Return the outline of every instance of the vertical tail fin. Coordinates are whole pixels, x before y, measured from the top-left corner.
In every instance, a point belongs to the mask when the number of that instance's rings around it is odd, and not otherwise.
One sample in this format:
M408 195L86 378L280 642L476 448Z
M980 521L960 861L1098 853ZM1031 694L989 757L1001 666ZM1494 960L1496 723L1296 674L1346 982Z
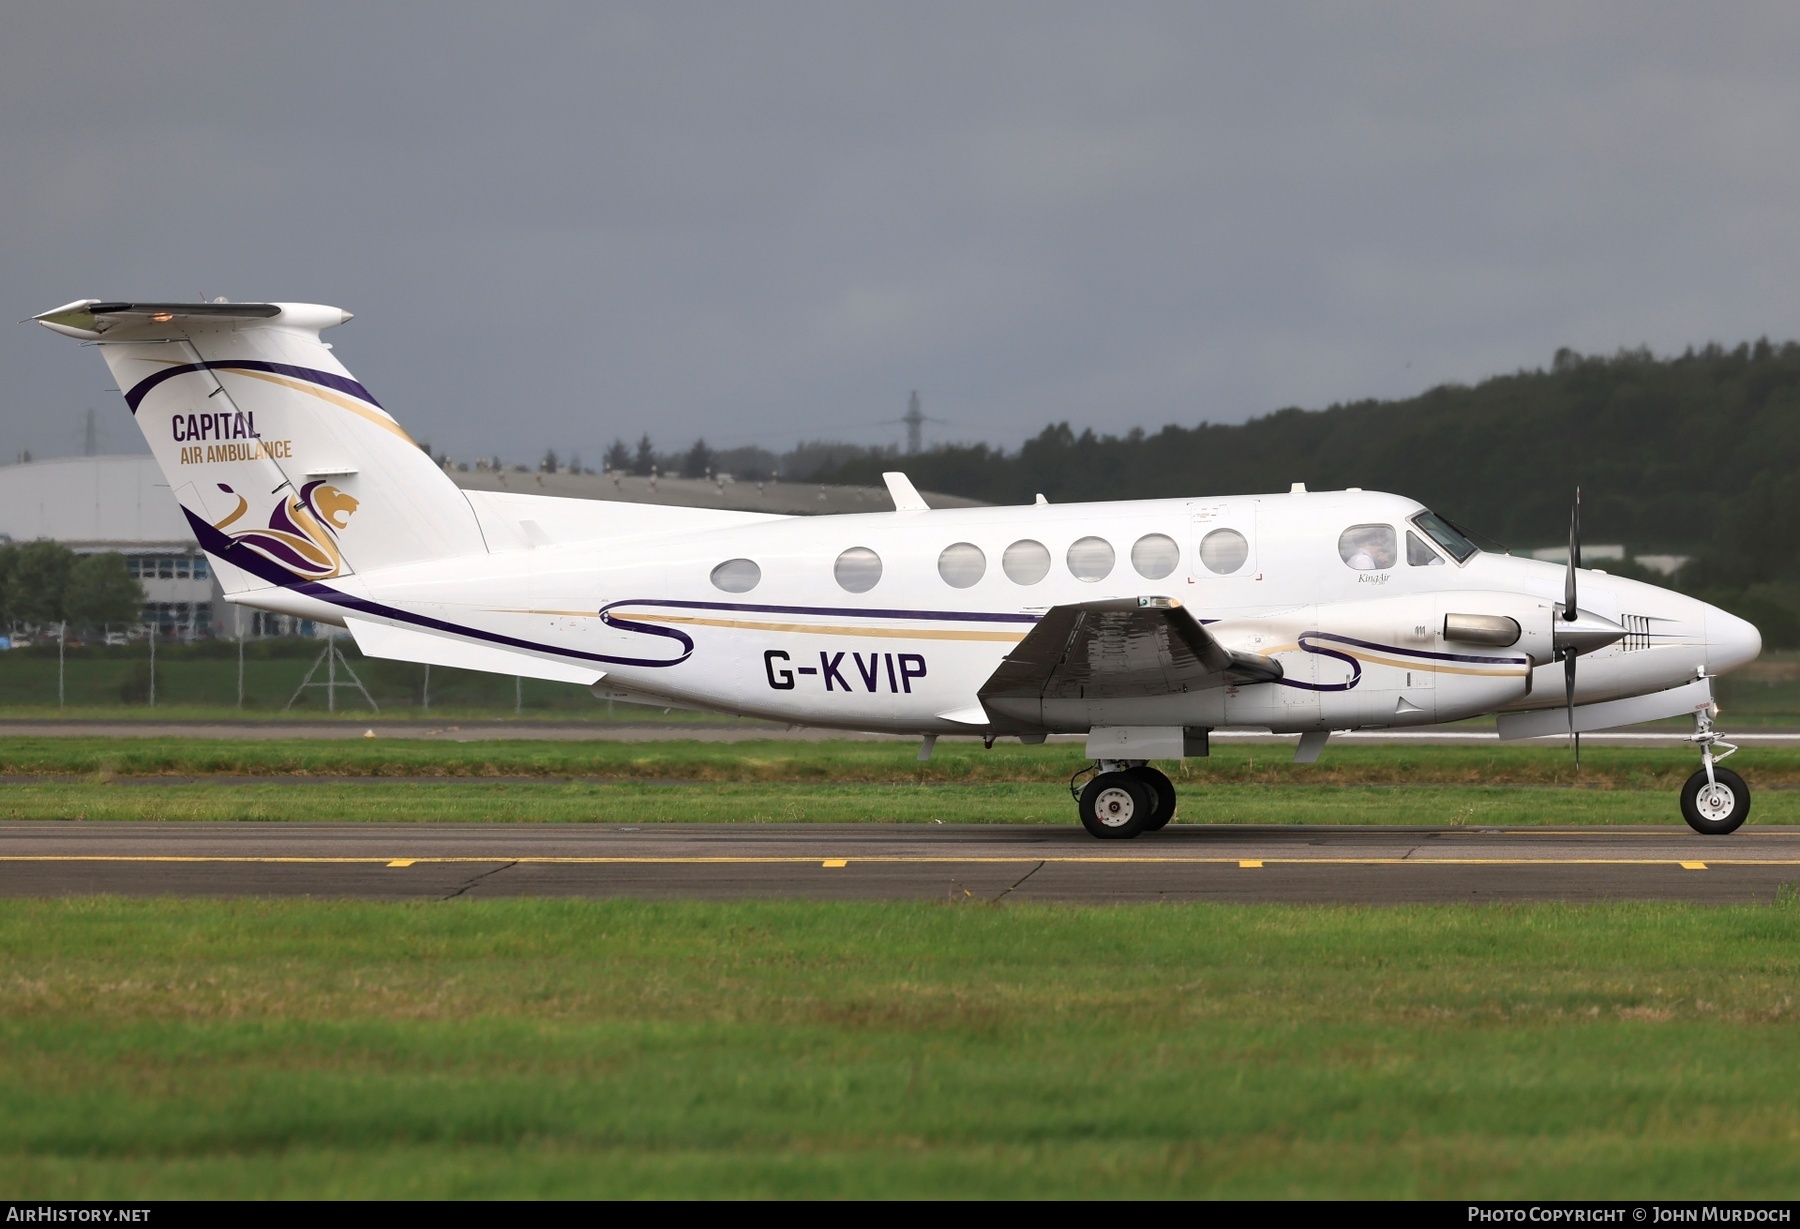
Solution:
M351 318L339 309L309 304L115 303L85 299L35 318L49 329L97 343L144 435L203 546L222 563L220 578L228 592L315 580L424 560L482 553L486 548L476 517L462 493L361 384L334 357L319 333Z

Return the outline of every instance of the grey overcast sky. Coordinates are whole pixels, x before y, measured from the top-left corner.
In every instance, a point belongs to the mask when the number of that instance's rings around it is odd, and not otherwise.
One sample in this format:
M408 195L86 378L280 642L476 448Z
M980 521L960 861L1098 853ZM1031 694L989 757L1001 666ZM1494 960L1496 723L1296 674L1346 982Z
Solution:
M1532 3L833 3L38 3L10 0L0 11L0 279L11 314L0 338L6 380L0 454L76 452L80 411L97 407L112 450L140 446L96 355L16 319L79 297L286 299L334 303L359 317L331 335L340 357L418 436L455 455L535 459L547 445L594 462L613 435L785 448L803 436L889 442L912 387L947 425L927 434L1013 445L1053 420L1117 432L1389 395L1546 363L1558 345L1593 351L1800 336L1800 5Z

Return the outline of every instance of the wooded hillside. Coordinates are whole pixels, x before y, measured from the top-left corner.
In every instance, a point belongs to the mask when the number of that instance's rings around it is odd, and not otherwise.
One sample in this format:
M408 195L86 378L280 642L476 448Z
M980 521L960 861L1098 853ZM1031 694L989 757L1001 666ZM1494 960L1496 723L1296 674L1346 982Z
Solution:
M1679 553L1697 556L1679 581L1756 619L1772 643L1800 643L1800 344L1763 341L1728 350L1715 345L1667 359L1638 350L1601 358L1559 350L1550 369L1496 377L1472 386L1443 386L1406 400L1350 402L1320 411L1286 409L1240 425L1167 426L1156 432L1101 437L1057 423L1011 453L981 445L941 447L900 461L917 486L1002 503L1029 502L1037 491L1056 501L1284 491L1297 480L1316 490L1357 486L1412 495L1471 529L1521 550L1565 541L1571 492L1582 487L1585 541L1625 543L1630 553ZM857 459L818 476L821 482L875 482L896 460Z

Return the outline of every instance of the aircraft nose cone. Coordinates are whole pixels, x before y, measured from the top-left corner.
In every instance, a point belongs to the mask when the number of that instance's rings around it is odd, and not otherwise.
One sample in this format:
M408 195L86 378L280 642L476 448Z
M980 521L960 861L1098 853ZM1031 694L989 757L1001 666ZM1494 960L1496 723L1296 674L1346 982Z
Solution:
M1709 674L1722 674L1753 661L1761 653L1762 641L1760 633L1754 625L1743 619L1710 605L1706 607L1705 624L1707 670Z

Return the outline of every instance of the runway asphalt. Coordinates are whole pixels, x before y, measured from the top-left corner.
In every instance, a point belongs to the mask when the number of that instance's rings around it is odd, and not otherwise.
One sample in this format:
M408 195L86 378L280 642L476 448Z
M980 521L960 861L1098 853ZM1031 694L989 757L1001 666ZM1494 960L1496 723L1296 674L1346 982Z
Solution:
M1418 903L1659 899L1725 903L1769 902L1800 885L1800 829L1749 828L1724 838L1704 838L1684 828L1578 829L1471 829L1175 826L1128 842L1097 842L1076 827L971 825L545 825L215 824L66 822L0 824L0 895L320 896L392 900L556 896L716 899L779 898L1115 903L1156 901Z

